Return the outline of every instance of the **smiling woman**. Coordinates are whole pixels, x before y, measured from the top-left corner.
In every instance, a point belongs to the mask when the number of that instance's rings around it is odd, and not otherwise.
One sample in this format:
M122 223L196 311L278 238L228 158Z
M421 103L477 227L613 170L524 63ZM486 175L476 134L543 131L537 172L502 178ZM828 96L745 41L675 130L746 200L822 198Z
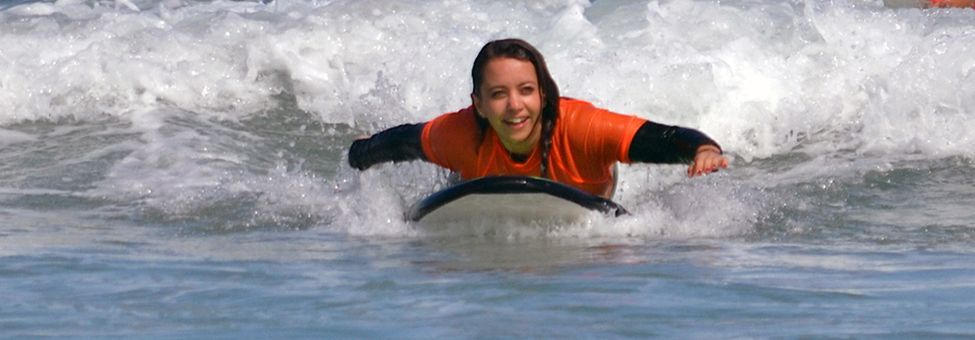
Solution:
M541 54L531 45L519 39L506 39L487 43L475 59L472 71L473 90L471 96L473 105L459 111L442 115L426 123L401 125L353 142L348 153L351 167L362 170L382 162L422 159L457 172L466 180L490 176L512 175L545 177L605 198L612 197L616 180L613 168L617 162L689 163L688 176L696 176L712 172L729 165L718 144L697 130L653 123L634 116L620 114L597 108L585 101L561 97Z
M535 69L531 63L513 58L497 58L488 63L485 67L483 89L479 91L475 90L479 95L471 95L479 117L486 120L495 131L504 147L514 155L527 155L540 138L540 115L544 93L540 93ZM481 91L487 93L482 101Z

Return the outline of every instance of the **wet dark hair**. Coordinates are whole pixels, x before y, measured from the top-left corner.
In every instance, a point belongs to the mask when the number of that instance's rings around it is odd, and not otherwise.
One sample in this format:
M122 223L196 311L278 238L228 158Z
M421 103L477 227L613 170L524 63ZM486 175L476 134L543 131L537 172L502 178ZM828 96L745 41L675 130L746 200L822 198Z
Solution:
M550 151L552 135L559 111L559 102L560 96L558 87L548 70L542 54L530 44L524 40L511 38L491 41L483 46L474 61L472 72L473 90L472 94L480 98L481 86L484 80L484 70L488 62L497 58L511 58L532 63L535 69L544 105L541 115L542 121L542 129L540 139L542 150L541 176L546 178L547 170L547 162ZM482 133L488 128L489 124L487 120L479 115L474 115Z

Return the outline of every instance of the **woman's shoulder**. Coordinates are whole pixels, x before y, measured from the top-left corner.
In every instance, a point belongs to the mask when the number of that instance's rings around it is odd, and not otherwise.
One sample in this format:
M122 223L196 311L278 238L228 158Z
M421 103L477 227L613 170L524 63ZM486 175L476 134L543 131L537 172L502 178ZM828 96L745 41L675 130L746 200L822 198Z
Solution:
M560 101L560 120L557 124L562 132L573 136L604 137L614 138L619 135L625 138L632 135L646 120L634 115L618 113L597 107L590 102L567 97L563 97Z
M589 121L593 119L600 119L605 113L609 113L610 111L597 107L589 101L582 100L569 97L561 97L559 103L560 119L568 121L576 121L581 119L583 121Z
M475 111L473 105L472 105L457 111L444 113L432 120L431 123L442 124L453 126L473 125L476 126Z
M564 112L569 111L585 110L590 109L595 109L595 106L590 102L570 97L560 97L559 106L560 106L560 110Z
M475 117L476 113L472 106L458 111L445 113L433 119L426 123L421 135L421 143L425 154L430 161L439 165L456 170L457 164L467 164L460 160L466 159L476 152L481 134Z
M445 143L467 141L475 142L479 139L481 129L479 128L476 117L476 111L472 105L458 111L445 113L429 121L425 125L422 137L425 140L434 140Z

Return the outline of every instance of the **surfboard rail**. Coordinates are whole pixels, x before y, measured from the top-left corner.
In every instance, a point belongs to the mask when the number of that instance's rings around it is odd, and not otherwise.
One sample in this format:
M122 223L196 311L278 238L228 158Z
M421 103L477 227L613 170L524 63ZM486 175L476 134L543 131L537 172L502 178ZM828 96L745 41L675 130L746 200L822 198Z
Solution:
M469 195L490 194L545 194L571 202L589 210L597 211L608 215L619 216L629 213L622 206L610 200L591 194L570 186L539 177L515 176L489 176L462 182L434 193L419 201L407 210L404 217L408 221L417 222L438 208Z

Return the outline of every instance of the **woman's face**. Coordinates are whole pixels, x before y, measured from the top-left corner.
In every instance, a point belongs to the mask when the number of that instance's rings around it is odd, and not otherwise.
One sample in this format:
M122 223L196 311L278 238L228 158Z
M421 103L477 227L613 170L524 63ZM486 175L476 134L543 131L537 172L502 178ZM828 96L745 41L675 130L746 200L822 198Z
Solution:
M541 112L543 107L542 94L539 86L535 68L532 63L512 58L501 57L488 61L484 68L484 76L479 93L471 96L479 115L487 120L499 137L505 148L511 153L524 155L530 153L535 144L539 141L541 132Z

